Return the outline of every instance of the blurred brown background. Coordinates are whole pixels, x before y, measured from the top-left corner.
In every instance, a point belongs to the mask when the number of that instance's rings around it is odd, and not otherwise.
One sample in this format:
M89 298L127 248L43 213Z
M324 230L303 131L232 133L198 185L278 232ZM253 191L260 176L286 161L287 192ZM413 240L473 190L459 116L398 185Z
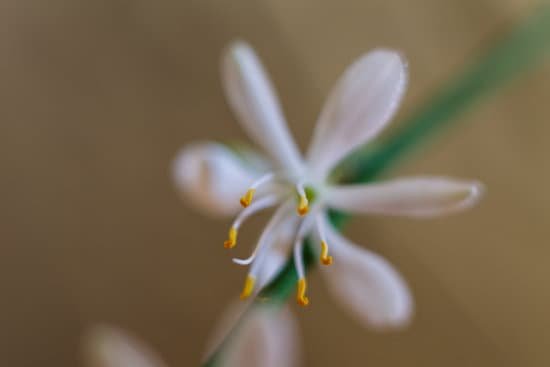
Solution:
M223 46L235 36L254 44L273 76L296 138L304 148L325 94L343 69L362 52L381 45L402 49L410 61L411 83L400 117L405 116L439 85L472 59L494 39L530 13L538 1L520 0L321 1L317 0L217 1L7 0L1 5L0 106L1 217L0 290L0 366L80 366L79 339L82 332L95 322L110 322L128 329L151 343L171 366L197 366L208 333L224 306L239 293L245 271L231 264L221 245L229 223L204 218L180 201L168 176L171 159L181 146L196 139L228 139L244 137L224 103L218 76L218 57ZM481 179L490 189L481 205L469 213L433 221L415 221L391 218L356 219L347 232L350 237L388 257L411 283L417 303L415 323L405 332L380 334L363 329L333 303L318 275L310 277L312 307L297 310L304 339L304 366L547 366L549 362L550 256L548 140L550 132L550 69L547 63L511 83L466 115L448 132L428 145L391 174L434 173ZM256 219L243 235L252 241L263 222Z

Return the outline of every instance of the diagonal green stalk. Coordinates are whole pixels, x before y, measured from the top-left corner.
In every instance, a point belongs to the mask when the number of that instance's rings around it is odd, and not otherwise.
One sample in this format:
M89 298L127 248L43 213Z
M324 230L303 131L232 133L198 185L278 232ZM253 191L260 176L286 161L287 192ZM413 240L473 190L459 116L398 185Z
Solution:
M365 182L374 180L388 169L413 148L454 121L482 98L494 92L506 82L534 66L546 57L550 48L550 6L545 4L539 7L538 11L512 32L498 42L475 63L466 68L466 70L441 88L432 100L419 109L408 119L404 121L396 131L379 146L362 149L355 153L338 168L338 176L340 181L352 183ZM291 258L279 274L260 294L251 306L265 305L267 300L269 305L276 307L286 302L294 292L297 274ZM208 359L203 363L203 367L215 367L220 359L220 353L232 332ZM314 252L308 243L304 248L304 260L306 269L314 265ZM348 218L345 214L333 212L331 216L332 224L340 229Z

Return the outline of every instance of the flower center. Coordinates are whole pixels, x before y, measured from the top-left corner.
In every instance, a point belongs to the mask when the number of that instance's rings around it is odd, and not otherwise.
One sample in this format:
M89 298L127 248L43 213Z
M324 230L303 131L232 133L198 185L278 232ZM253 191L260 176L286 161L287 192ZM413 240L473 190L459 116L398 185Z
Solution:
M320 240L320 262L325 265L330 265L333 260L329 254L329 250L324 233L322 215L318 201L320 201L320 190L302 180L293 180L279 174L271 172L256 180L239 200L244 208L235 219L228 233L228 238L224 243L224 247L229 249L236 246L239 228L248 217L262 210L284 202L274 216L262 234L252 254L246 259L233 258L233 262L242 265L252 265L241 294L241 300L249 297L253 292L259 267L263 266L266 256L276 239L285 223L292 223L296 220L288 217L294 205L299 216L304 218L295 223L294 243L293 247L294 261L298 276L297 291L297 303L303 306L308 305L309 301L306 295L307 286L302 256L304 240L311 230L316 230ZM313 203L316 204L310 214L310 208ZM296 204L292 204L294 195ZM256 192L259 197L255 200Z

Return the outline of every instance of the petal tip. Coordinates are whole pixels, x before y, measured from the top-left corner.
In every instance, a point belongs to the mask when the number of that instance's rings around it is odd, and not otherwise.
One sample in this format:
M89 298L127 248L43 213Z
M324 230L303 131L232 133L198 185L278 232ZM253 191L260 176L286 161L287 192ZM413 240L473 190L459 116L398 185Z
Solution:
M196 174L199 168L195 161L190 147L185 147L176 153L171 165L171 172L172 179L178 189L185 190L189 184L190 176Z
M414 304L412 298L408 292L406 298L402 300L404 302L396 304L390 311L389 309L387 313L374 316L372 313L367 317L366 322L369 326L381 332L402 330L408 328L414 319Z
M249 44L249 43L242 39L238 38L229 42L228 47L229 49L234 50L250 49L251 47Z
M236 61L242 60L243 57L246 57L253 53L253 49L251 45L245 41L241 39L234 39L228 43L224 50L224 54L226 59L230 59Z
M379 47L370 51L368 54L375 55L381 55L385 57L394 57L402 61L406 64L406 61L404 55L403 57L403 52L400 51L392 48L384 47Z
M405 74L405 77L408 70L408 61L405 55L402 51L390 48L379 47L367 53L366 56L368 57L385 58L387 63L394 62L392 63L400 64L401 68Z
M467 193L467 196L464 202L464 208L470 208L474 206L484 197L487 190L485 185L479 181L474 181L470 183Z
M471 192L472 196L477 197L475 198L480 198L484 196L487 190L486 186L481 182L479 181L475 181L472 185Z

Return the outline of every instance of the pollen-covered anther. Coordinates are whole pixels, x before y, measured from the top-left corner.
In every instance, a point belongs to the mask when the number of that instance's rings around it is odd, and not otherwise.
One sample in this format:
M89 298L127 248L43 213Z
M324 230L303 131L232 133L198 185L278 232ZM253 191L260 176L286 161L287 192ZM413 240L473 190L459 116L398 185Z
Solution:
M326 242L325 241L321 241L321 254L320 258L321 262L325 265L331 265L333 262L333 257L329 255L328 254L328 246Z
M229 249L233 248L236 246L238 231L235 227L231 227L228 234L228 238L225 242L224 240L224 248Z
M251 203L252 201L256 190L253 188L252 188L248 190L245 195L243 195L240 199L240 203L244 208L248 207Z
M248 275L245 281L245 283L242 291L240 295L240 299L243 300L249 297L251 294L254 288L255 282L256 280L254 276Z
M301 216L302 216L306 215L309 211L309 202L306 196L304 195L300 195L299 202L297 209L298 214Z
M305 278L300 278L298 282L297 297L297 303L301 306L306 306L309 304L309 300L307 296L305 295L307 288L307 284Z

